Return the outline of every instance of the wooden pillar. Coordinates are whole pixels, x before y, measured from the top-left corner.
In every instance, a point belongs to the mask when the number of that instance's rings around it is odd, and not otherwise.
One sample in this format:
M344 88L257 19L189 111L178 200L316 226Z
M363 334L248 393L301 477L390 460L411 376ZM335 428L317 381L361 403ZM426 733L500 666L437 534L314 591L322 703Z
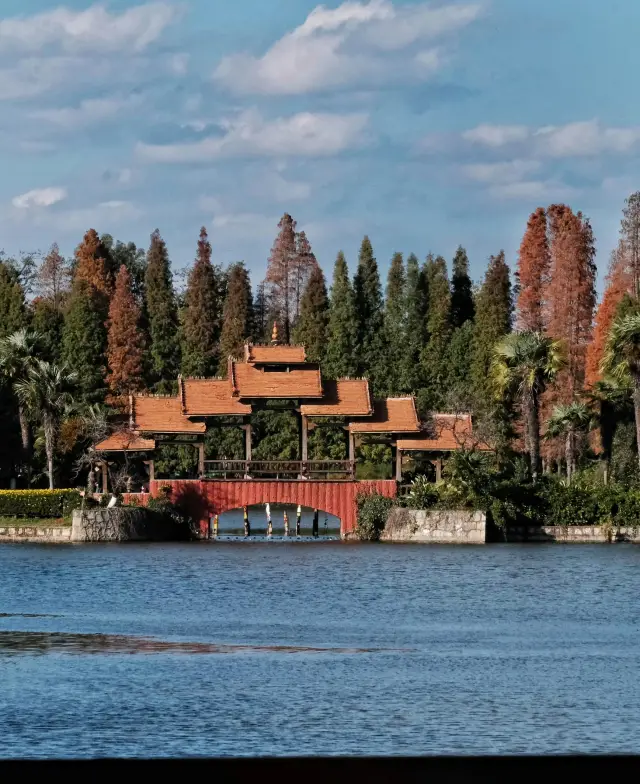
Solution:
M355 435L351 432L348 433L349 443L349 462L355 462Z
M436 482L437 482L441 481L442 477L442 468L443 462L441 457L440 457L435 460L436 475Z
M107 495L108 489L108 469L106 460L101 462L102 484L102 493Z
M401 449L396 446L395 464L395 477L397 482L402 482L402 456L403 454Z
M204 447L205 447L204 442L197 444L198 454L198 473L201 478L204 474L204 468L205 470L204 463L205 456Z
M308 461L308 421L306 415L301 415L301 459L304 464Z
M252 427L250 423L246 423L243 427L245 434L245 460L249 462L252 460Z
M148 468L149 476L149 482L150 482L154 481L155 477L155 470L154 461L155 460L151 459L147 461L144 461Z

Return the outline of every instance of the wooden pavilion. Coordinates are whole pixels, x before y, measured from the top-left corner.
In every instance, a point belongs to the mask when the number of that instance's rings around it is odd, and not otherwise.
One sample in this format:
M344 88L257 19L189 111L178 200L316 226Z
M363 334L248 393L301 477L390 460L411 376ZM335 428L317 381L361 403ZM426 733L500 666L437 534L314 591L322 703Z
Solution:
M394 453L396 481L402 481L402 454L419 451L432 455L438 478L441 474L442 456L471 441L472 428L470 415L434 415L431 423L420 423L413 396L372 400L368 380L364 378L347 378L334 381L322 380L319 365L307 361L304 346L279 344L275 327L271 345L245 344L243 360L229 358L227 378L178 378L178 394L174 396L140 394L129 396L128 423L95 447L101 458L103 492L107 491L107 462L119 453L140 454L147 466L150 480L155 479L154 456L159 446L166 444L190 444L198 451L198 477L246 478L294 476L300 479L324 477L355 479L356 447L364 441L380 440L390 445ZM283 401L299 418L300 461L261 463L252 460L252 415L274 400ZM308 438L311 430L338 422L348 441L348 461L309 461ZM205 436L209 428L239 427L244 430L244 461L209 461L205 459Z

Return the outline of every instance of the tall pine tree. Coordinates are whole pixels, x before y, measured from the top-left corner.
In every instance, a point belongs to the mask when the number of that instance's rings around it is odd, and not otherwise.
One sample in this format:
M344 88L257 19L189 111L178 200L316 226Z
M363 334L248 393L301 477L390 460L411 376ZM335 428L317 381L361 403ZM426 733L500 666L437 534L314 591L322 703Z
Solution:
M218 365L220 308L219 295L219 287L214 268L211 262L211 247L205 227L202 227L198 243L196 262L190 274L185 299L185 305L182 329L182 373L186 376L206 377L214 375Z
M547 214L543 208L538 208L529 218L526 231L521 244L516 275L517 281L517 325L519 330L541 332L545 330L547 321L546 306L546 295L551 267L551 260L547 229Z
M324 374L331 379L336 379L344 377L354 377L358 371L357 354L357 346L358 324L354 295L350 282L347 264L344 254L340 250L335 263L331 293L329 316L327 345L323 369Z
M369 237L365 236L360 249L358 266L354 281L354 291L358 324L358 358L359 374L368 377L375 395L384 394L386 381L384 325L382 293L378 266Z
M252 295L249 274L241 261L232 265L229 271L226 297L223 310L223 321L220 342L220 360L219 371L220 375L226 375L227 369L227 361L229 356L239 359L243 357L243 348L246 341L251 337L252 329Z
M103 402L106 390L104 380L106 369L105 347L106 343L106 329L103 308L103 298L83 277L74 281L65 317L62 342L62 358L69 368L77 374L79 388L84 402Z
M269 293L271 302L281 319L281 336L285 343L290 343L292 323L295 313L295 285L297 269L298 251L298 241L296 233L296 221L288 214L284 214L278 225L279 232L272 248L268 263L266 279L270 289Z
M406 329L406 278L402 253L395 253L392 259L388 274L385 300L384 321L385 339L387 347L386 362L387 366L385 390L386 395L398 395L403 389L403 376L407 334Z
M180 365L180 346L178 338L178 316L169 257L165 243L157 229L152 233L147 258L144 286L145 298L145 307L148 324L150 343L149 351L150 359L150 380L158 389L162 389L176 379Z
M295 342L305 346L308 361L322 363L327 346L328 302L326 285L324 275L320 267L316 265L311 274L301 299L299 320L294 332Z
M14 269L0 261L0 338L6 337L26 326L27 318L25 303L25 294Z
M402 367L401 388L404 393L415 393L420 386L422 377L420 362L420 355L426 340L426 326L428 306L428 287L426 275L426 271L420 267L419 260L415 254L410 254L407 260L405 307L406 317L406 325L405 344Z
M465 249L460 245L453 260L452 281L451 319L454 330L460 327L467 321L473 320L475 313L475 307L473 297L472 283L469 274L469 260Z
M491 256L484 280L476 299L476 314L473 339L473 354L471 370L471 377L476 406L476 410L485 408L491 402L492 394L489 371L493 358L494 347L500 339L510 332L512 327L513 303L509 268L506 262L503 250L495 256Z
M421 354L421 362L424 379L424 388L419 397L419 405L422 412L430 410L442 410L445 406L446 395L449 384L449 372L447 350L451 334L451 293L445 258L439 256L435 258L429 256L425 265L425 272L428 286L427 343Z

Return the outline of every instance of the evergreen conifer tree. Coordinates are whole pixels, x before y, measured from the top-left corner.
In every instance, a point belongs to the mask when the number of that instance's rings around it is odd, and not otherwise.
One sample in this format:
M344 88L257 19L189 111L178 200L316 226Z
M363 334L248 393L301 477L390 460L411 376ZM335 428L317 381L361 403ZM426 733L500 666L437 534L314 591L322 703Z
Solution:
M324 374L331 379L356 376L358 368L356 353L358 324L354 295L350 282L347 264L344 254L340 250L335 263L330 303L327 346L323 369Z
M123 263L116 278L115 289L110 305L108 327L108 363L109 371L107 379L113 402L124 402L129 394L143 388L143 361L144 339L139 327L141 313L140 308L131 289L131 276Z
M220 306L219 297L219 287L214 268L211 262L211 247L205 227L202 227L199 238L196 262L190 274L186 293L182 335L182 373L186 376L211 376L215 374L218 363Z
M475 308L473 297L472 283L469 274L469 260L465 249L459 245L453 261L451 315L452 326L455 330L460 327L468 320L473 320L475 313Z
M420 362L420 355L426 341L426 325L428 306L428 289L425 269L421 269L418 259L414 253L409 255L407 262L405 309L406 315L406 329L401 382L401 388L404 393L415 393L420 386L422 376Z
M392 259L388 274L385 303L384 319L385 337L387 348L386 361L387 367L385 392L389 395L398 395L402 390L407 335L406 330L406 279L402 253L395 253Z
M424 387L419 397L419 403L421 412L444 409L446 393L448 388L448 364L447 351L451 333L451 294L445 258L439 256L435 259L429 256L425 265L425 271L428 287L428 310L426 324L428 341L421 354L421 363L424 376Z
M220 356L219 375L226 375L228 356L239 359L243 358L243 348L246 341L251 336L252 324L252 295L249 274L241 261L232 265L229 271L227 290L223 311L223 320L220 344Z
M27 319L24 291L14 270L6 264L0 261L0 338L6 337L27 325Z
M64 325L64 317L61 311L55 307L52 301L39 296L32 303L31 329L40 336L38 342L40 349L38 357L53 364L61 364L62 340Z
M375 395L384 393L386 371L382 291L377 263L369 237L365 236L360 249L358 267L354 280L354 291L358 324L358 353L357 358L360 375L368 376Z
M148 324L150 343L149 351L150 359L150 380L155 384L164 384L174 381L178 374L180 363L180 346L178 336L178 317L169 258L165 242L157 229L152 233L147 258L145 277L145 307Z
M81 395L85 402L103 402L106 389L104 381L105 373L105 363L106 329L102 306L102 297L83 277L75 281L72 288L64 323L62 343L62 359L69 369L77 374L77 382Z
M324 275L320 267L316 265L312 271L308 282L301 299L299 320L294 332L295 342L305 346L308 361L322 363L327 346L328 302L326 285Z

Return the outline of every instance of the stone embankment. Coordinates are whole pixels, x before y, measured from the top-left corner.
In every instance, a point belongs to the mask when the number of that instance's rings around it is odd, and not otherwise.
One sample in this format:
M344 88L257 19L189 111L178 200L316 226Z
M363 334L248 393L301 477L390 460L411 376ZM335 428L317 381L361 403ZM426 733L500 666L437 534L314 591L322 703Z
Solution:
M640 543L640 529L631 527L579 526L547 526L543 527L514 527L507 530L506 541L515 543L528 542L588 543L631 542Z
M71 526L63 526L41 527L32 525L18 526L0 527L0 542L47 543L57 544L68 543L71 541L72 530Z
M457 510L415 510L392 508L380 541L391 542L437 543L452 544L484 544L487 540L487 526L486 515L479 511Z

